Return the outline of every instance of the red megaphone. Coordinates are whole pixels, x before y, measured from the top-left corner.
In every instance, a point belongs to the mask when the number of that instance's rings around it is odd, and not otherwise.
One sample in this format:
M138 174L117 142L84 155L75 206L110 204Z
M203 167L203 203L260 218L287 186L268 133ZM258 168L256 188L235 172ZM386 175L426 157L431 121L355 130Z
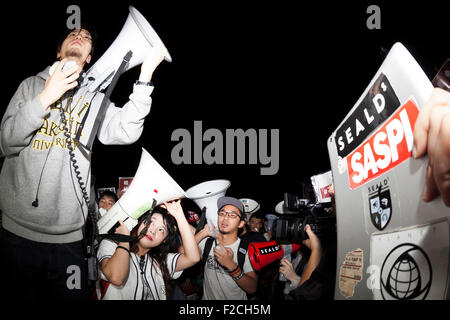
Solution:
M261 269L275 261L279 260L288 255L299 250L301 245L295 243L283 245L278 243L275 241L269 241L267 242L253 242L249 244L248 252L250 261L255 271L257 271Z

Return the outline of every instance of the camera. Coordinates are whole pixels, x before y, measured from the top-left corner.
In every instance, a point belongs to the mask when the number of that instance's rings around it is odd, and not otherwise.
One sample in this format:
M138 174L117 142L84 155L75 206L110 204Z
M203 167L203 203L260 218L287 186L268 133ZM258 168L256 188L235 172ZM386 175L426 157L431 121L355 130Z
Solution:
M310 225L311 229L318 237L322 241L331 240L336 239L336 217L329 212L333 209L331 203L315 203L309 198L300 198L294 194L284 193L284 205L289 213L285 213L277 220L276 229L276 240L280 243L302 243L302 241L309 238L305 229L306 225Z

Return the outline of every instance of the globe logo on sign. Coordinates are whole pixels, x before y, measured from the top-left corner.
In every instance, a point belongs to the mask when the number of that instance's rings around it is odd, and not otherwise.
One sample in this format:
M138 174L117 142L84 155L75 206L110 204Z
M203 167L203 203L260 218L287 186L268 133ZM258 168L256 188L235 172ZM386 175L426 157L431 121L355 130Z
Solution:
M381 279L381 293L384 300L422 300L426 298L430 289L432 281L432 272L431 263L425 251L416 245L408 243L397 246L391 250L383 263L380 275Z

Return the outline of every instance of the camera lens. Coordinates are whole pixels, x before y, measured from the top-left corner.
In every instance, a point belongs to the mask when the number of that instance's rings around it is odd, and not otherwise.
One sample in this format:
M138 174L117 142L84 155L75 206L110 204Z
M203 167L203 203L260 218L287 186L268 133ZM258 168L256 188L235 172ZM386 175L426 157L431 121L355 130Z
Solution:
M280 243L300 243L304 240L303 219L299 218L281 218L277 221L276 232L276 240Z
M292 229L293 229L291 237L293 243L300 243L304 240L303 219L295 219L293 223Z
M281 242L287 239L288 233L288 221L285 219L282 218L277 221L276 230L276 234L275 236L277 241L280 242Z

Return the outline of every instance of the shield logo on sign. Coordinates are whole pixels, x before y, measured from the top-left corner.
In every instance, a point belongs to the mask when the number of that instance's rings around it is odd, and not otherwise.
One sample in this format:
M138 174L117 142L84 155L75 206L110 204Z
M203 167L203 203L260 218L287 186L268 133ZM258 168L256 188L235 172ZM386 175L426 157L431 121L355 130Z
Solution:
M375 227L379 230L383 230L387 226L390 221L392 214L391 198L389 188L383 188L379 187L378 191L369 196L369 203L371 220Z

